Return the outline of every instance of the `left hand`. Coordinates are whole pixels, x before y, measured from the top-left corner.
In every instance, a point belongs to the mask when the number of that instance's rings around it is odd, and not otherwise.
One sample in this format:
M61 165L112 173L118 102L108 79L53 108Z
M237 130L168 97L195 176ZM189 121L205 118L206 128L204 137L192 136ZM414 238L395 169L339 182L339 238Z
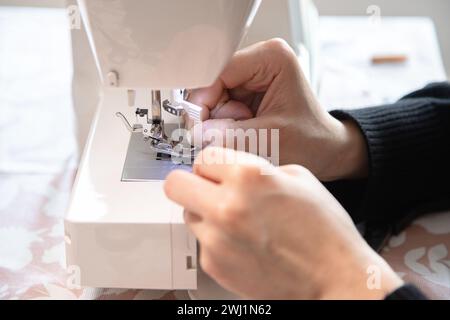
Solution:
M358 126L352 121L339 121L328 113L315 96L301 68L297 55L285 41L280 39L273 39L258 43L237 52L215 82L209 87L190 91L189 101L202 107L202 122L194 126L191 131L191 142L200 147L207 145L222 146L255 153L261 156L266 156L261 147L271 151L272 142L259 140L259 134L266 130L278 129L279 133L277 160L280 164L298 164L306 167L322 181L359 178L367 177L369 168L366 142ZM254 132L257 131L255 144L238 146L236 137L243 138L242 132ZM236 135L234 141L228 139L228 132ZM187 126L194 124L187 118Z
M346 211L308 170L299 166L272 167L267 161L252 155L227 149L209 147L205 149L196 160L192 174L182 171L175 171L170 174L165 184L165 190L168 197L186 208L185 220L197 238L201 246L200 263L205 272L225 288L246 298L261 299L342 299L346 298L367 299L381 299L401 285L402 281L383 260L366 243L359 234ZM369 265L379 270L380 286L374 290L367 286ZM261 172L274 173L264 176Z

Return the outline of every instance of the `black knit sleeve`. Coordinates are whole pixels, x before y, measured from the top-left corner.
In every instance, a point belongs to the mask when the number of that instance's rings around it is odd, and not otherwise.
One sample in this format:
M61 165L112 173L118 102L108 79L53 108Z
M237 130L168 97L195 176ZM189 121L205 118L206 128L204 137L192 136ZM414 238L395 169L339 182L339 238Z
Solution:
M428 298L415 286L411 284L407 284L399 288L385 297L385 300L428 300Z
M338 181L327 186L344 205L356 222L365 221L400 224L419 214L432 210L437 210L450 207L450 83L440 83L427 86L423 89L410 94L393 104L348 111L332 111L332 115L340 120L349 119L355 121L359 127L366 141L369 159L369 176L366 180L356 181Z

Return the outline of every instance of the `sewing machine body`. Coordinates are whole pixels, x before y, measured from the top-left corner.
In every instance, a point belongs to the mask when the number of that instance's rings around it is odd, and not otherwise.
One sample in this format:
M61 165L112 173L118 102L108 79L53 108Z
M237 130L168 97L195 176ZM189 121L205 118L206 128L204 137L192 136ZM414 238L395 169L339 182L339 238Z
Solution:
M193 112L179 94L181 89L208 86L214 81L240 43L255 14L260 1L256 0L135 1L79 0L80 6L103 86L99 105L86 143L65 222L67 264L79 269L80 285L92 287L160 289L198 289L201 297L230 297L199 270L196 240L183 221L183 209L167 199L163 191L164 177L174 168L189 170L188 160L183 166L159 149L154 135L144 130L156 127L162 130L161 139L170 139L173 129L183 125L181 112ZM267 0L268 4L263 3L264 15L255 21L261 27L268 16L277 21L283 14L293 20L301 18L294 0L281 1L283 12L274 16L269 13L277 7L278 1ZM294 26L284 24L278 35L287 38L292 45L300 41L297 34L285 32ZM245 43L263 40L265 31L250 31ZM180 114L167 113L165 101L176 107ZM124 127L117 115L119 113L131 123ZM154 19L150 25L144 12L149 12ZM293 48L301 52L301 42ZM269 33L266 39L278 34ZM175 145L172 140L163 141Z
M125 97L120 89L107 89L104 94L94 121L88 143L81 162L68 215L66 219L67 252L68 264L80 266L80 279L82 285L97 287L141 288L155 289L196 288L196 241L184 225L182 209L166 199L163 190L163 180L158 179L136 182L125 182L121 179L131 137L120 125L113 111L122 109L126 102Z

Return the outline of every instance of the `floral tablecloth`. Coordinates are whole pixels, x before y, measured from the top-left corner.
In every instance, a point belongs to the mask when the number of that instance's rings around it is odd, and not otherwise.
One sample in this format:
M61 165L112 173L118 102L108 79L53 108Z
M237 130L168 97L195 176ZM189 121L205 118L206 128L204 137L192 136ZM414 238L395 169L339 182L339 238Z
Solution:
M77 290L70 290L69 274L65 268L63 217L69 198L74 175L74 170L68 170L59 175L43 174L0 174L0 299L163 299L188 298L187 293L181 291L176 293L167 291L115 289L103 289L85 288Z

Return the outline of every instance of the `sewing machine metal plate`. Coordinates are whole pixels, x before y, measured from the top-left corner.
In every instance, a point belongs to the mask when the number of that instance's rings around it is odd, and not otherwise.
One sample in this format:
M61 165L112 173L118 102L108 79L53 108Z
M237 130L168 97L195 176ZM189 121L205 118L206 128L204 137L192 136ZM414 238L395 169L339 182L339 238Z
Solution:
M122 175L122 182L133 182L159 180L164 180L171 171L175 169L182 169L187 171L191 171L191 166L184 164L178 164L176 158L175 162L170 155L163 154L156 151L150 147L150 143L143 138L142 134L138 133L132 133L130 139L127 154L124 165Z

